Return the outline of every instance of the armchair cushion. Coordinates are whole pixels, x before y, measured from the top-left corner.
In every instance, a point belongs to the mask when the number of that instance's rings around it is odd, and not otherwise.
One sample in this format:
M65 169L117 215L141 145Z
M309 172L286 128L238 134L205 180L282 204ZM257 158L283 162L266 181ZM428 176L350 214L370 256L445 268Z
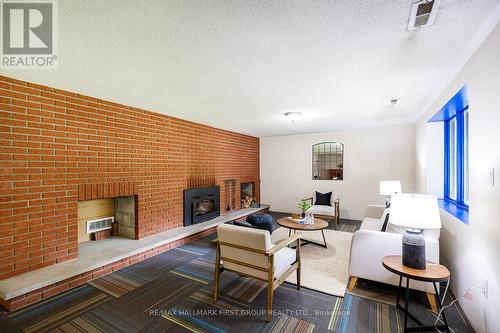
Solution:
M330 206L322 205L313 205L306 211L313 214L331 216L335 216L335 211L334 207Z
M325 194L315 191L315 201L314 205L319 205L332 206L331 201L332 196L332 192L324 193Z
M274 254L274 269L273 276L278 277L293 264L296 260L296 250L286 247L285 247ZM228 269L232 270L246 274L266 280L268 279L268 274L265 272L259 270L244 266L228 262L223 262L223 266Z
M279 276L287 269L296 261L296 250L291 248L285 247L274 254L274 276L277 277Z

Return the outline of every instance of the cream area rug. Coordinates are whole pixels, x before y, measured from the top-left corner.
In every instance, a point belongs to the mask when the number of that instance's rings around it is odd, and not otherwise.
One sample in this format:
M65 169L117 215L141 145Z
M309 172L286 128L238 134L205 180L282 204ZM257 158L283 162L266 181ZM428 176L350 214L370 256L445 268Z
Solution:
M301 281L301 285L307 288L327 293L333 295L343 297L349 280L348 270L351 242L353 233L325 229L324 232L328 247L327 249L313 244L306 244L301 247L301 262L302 266ZM278 241L288 237L288 229L281 227L272 233L272 240L275 245ZM322 243L323 241L320 231L308 231L303 233L302 238L311 240ZM296 274L294 273L285 280L296 285Z

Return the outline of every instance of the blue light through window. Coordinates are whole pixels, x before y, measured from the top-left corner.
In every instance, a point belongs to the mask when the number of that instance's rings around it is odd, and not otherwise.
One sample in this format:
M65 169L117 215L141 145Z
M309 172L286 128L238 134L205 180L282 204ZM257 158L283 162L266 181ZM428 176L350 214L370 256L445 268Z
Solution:
M444 159L444 198L447 202L455 205L460 209L468 210L469 200L469 113L468 92L466 85L429 121L431 122L444 122L444 150L445 154Z

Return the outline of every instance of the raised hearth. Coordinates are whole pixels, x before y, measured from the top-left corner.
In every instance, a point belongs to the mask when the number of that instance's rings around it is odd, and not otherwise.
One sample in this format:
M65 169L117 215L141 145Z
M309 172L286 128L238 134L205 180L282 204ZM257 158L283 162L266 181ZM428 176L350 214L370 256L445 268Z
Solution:
M123 261L131 256L149 251L153 251L164 245L180 241L198 233L212 229L223 223L244 218L251 214L268 211L269 205L263 205L258 208L251 208L234 211L209 221L184 228L179 228L137 240L128 239L123 237L112 237L102 241L93 243L86 242L79 244L79 256L76 260L68 261L29 272L0 281L0 298L8 302L12 299L52 285L56 288L63 286L61 281L70 281L65 288L60 290L61 291L87 282L94 277L83 280L77 276L107 265L116 264L122 267L144 259L136 258L127 263ZM110 267L107 272L95 273L99 276L112 272ZM31 303L34 301L23 303L22 307ZM12 310L19 307L13 305Z

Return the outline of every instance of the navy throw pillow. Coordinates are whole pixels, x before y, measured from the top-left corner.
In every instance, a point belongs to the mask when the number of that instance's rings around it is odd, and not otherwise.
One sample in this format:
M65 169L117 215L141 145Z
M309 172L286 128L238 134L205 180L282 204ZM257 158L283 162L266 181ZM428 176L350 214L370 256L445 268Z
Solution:
M391 214L387 213L389 214L386 214L386 216L381 230L382 232L386 232L387 224L388 224L389 216Z
M316 191L315 194L315 199L316 197L315 204L316 205L320 205L331 206L331 200L332 192L330 192L323 194Z

